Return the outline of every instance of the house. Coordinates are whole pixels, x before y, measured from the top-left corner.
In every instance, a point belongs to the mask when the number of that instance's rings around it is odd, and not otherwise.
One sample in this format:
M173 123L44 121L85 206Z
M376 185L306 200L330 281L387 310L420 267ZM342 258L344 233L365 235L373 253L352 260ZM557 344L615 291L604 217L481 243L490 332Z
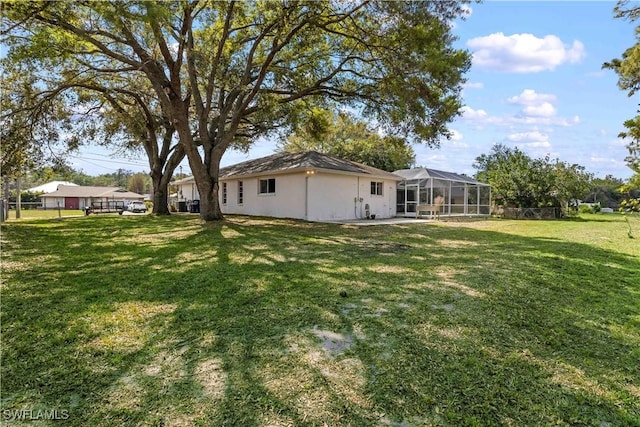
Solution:
M49 193L57 190L60 185L71 186L77 186L77 184L71 182L65 181L50 181L50 182L43 184L39 186L33 187L26 190L28 192L36 194L37 193Z
M219 198L222 212L226 214L235 214L293 218L316 221L360 219L369 217L387 218L396 216L397 183L403 179L394 174L358 163L313 151L298 153L280 153L226 167L220 170ZM193 176L173 182L177 189L179 203L183 207L186 203L200 199Z
M43 209L55 209L59 208L72 210L77 209L83 209L88 206L100 209L105 209L114 208L118 205L122 205L132 201L142 201L144 196L116 187L78 186L61 185L54 191L41 195Z
M398 216L416 216L417 206L431 206L438 205L439 215L450 216L488 216L491 212L491 189L490 185L475 180L465 175L422 167L395 171L394 174L401 177L402 181L398 183L397 192L397 207L396 211Z

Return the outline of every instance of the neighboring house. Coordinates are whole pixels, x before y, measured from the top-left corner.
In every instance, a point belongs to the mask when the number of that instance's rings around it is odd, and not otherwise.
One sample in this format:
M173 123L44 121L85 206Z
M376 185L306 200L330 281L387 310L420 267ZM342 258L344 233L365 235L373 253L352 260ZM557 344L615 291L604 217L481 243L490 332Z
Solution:
M143 196L117 187L76 186L76 185L71 186L59 185L56 191L50 192L42 195L42 206L46 209L58 208L67 209L84 209L85 207L100 206L106 209L114 206L118 201L120 205L133 201L143 201Z
M316 152L310 151L301 153L280 153L226 167L220 170L219 200L223 214L237 214L304 219L314 221L359 219L374 216L378 218L388 218L396 215L396 184L403 179L394 174L358 163ZM178 188L178 200L184 202L201 199L192 176L171 183Z
M397 216L416 216L416 210L418 206L429 206L438 205L438 214L448 216L488 216L491 212L491 188L488 184L479 182L467 176L428 168L415 168L395 171L394 174L398 175L404 179L398 184L397 195Z
M79 186L76 184L71 182L63 181L52 181L47 183L46 183L39 186L33 187L26 190L27 192L36 193L50 193L56 191L60 185L71 186Z

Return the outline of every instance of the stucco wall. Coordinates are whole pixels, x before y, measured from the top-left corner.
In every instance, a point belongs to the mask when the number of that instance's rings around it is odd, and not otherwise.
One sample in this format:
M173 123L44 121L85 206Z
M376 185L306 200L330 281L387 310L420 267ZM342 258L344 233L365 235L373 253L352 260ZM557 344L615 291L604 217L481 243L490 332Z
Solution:
M191 200L199 200L200 198L199 193L195 184L195 182L191 183L178 184L178 198L180 201Z
M62 197L42 197L42 203L44 208L47 209L57 209L58 207L58 202L61 209L64 209L65 205L64 198Z
M226 179L221 181L219 196L222 212L226 214L236 214L305 219L312 221L357 219L366 217L366 205L368 204L370 213L379 218L387 218L395 216L396 200L396 181L352 175L315 171L312 175L304 172L281 175L271 175L240 179ZM259 194L259 179L276 178L276 194ZM195 185L187 183L179 186L184 199L199 199ZM383 195L371 195L371 181L383 183ZM243 184L243 204L238 203L238 184L241 180ZM223 183L227 184L227 201L223 204Z
M222 205L222 183L219 195L223 214L239 214L285 218L294 218L305 219L305 174L299 173L284 175L265 176L250 178L225 180L221 182L227 184L227 203ZM275 194L259 194L259 180L275 178ZM243 204L238 203L238 181L243 182Z

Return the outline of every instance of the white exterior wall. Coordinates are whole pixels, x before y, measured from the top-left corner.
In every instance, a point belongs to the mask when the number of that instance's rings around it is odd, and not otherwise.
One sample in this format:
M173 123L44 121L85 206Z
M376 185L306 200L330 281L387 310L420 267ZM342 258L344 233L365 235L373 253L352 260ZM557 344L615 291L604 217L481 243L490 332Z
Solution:
M58 209L58 202L61 209L65 209L65 197L42 197L42 206L46 209ZM79 208L82 209L86 206L91 206L91 198L82 197L78 197L79 204Z
M396 194L396 181L366 177L317 171L313 174L301 173L222 180L227 183L227 202L223 204L222 184L219 196L223 213L303 219L312 221L357 219L366 217L365 206L369 205L370 213L379 218L387 218L395 216ZM276 178L276 194L258 194L260 179ZM383 182L383 196L371 195L371 181ZM238 181L243 181L243 204L238 203Z
M220 188L219 197L223 214L240 214L247 215L305 219L305 174L301 173L282 175L271 175L239 179L222 180ZM259 180L275 178L275 194L259 194ZM243 204L238 203L238 181L243 181ZM227 203L223 205L223 193L222 186L223 182L227 184Z
M42 204L45 209L57 209L58 207L58 202L61 209L64 209L65 205L65 202L63 197L42 197Z
M366 209L369 204L369 214L374 215L378 218L389 218L395 216L396 194L396 181L364 176L357 176L320 173L309 177L310 196L309 201L309 220L337 220L360 219L366 218ZM382 182L383 187L382 195L371 195L371 182Z
M178 201L195 200L200 200L199 192L194 181L190 183L184 183L178 185Z
M371 177L319 171L310 174L303 172L236 179L225 179L220 182L219 200L223 214L233 214L304 219L311 221L359 219L366 217L366 205L369 205L369 213L377 218L386 218L395 217L397 181ZM194 200L200 198L195 183L178 184L178 191L182 191L182 200ZM259 194L259 180L275 178L276 183L275 194ZM371 195L371 181L383 183L383 195ZM239 181L243 182L243 204L238 203L238 192ZM227 184L227 201L223 203L223 183Z

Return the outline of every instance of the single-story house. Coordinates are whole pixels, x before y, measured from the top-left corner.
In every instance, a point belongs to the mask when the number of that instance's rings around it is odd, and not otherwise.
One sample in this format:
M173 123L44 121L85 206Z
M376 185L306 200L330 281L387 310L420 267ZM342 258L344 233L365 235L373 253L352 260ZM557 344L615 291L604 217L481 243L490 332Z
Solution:
M488 216L491 212L491 186L464 175L422 167L395 171L394 174L401 177L402 181L398 183L397 192L397 215L415 217L417 206L438 205L439 215L450 216Z
M51 181L44 184L34 187L30 188L25 191L34 193L49 193L57 190L60 185L71 186L78 186L75 183L66 181Z
M116 187L80 186L71 186L61 185L54 191L41 195L43 209L54 209L58 208L71 210L78 209L83 209L86 207L95 207L99 209L115 209L116 205L122 206L122 205L132 201L143 201L144 196Z
M359 219L368 217L387 218L396 216L397 183L402 180L400 176L369 166L313 151L297 153L284 152L222 168L220 172L219 198L223 214L237 214L304 219L314 221ZM171 183L177 187L178 201L184 203L199 200L200 196L193 177L188 177Z

